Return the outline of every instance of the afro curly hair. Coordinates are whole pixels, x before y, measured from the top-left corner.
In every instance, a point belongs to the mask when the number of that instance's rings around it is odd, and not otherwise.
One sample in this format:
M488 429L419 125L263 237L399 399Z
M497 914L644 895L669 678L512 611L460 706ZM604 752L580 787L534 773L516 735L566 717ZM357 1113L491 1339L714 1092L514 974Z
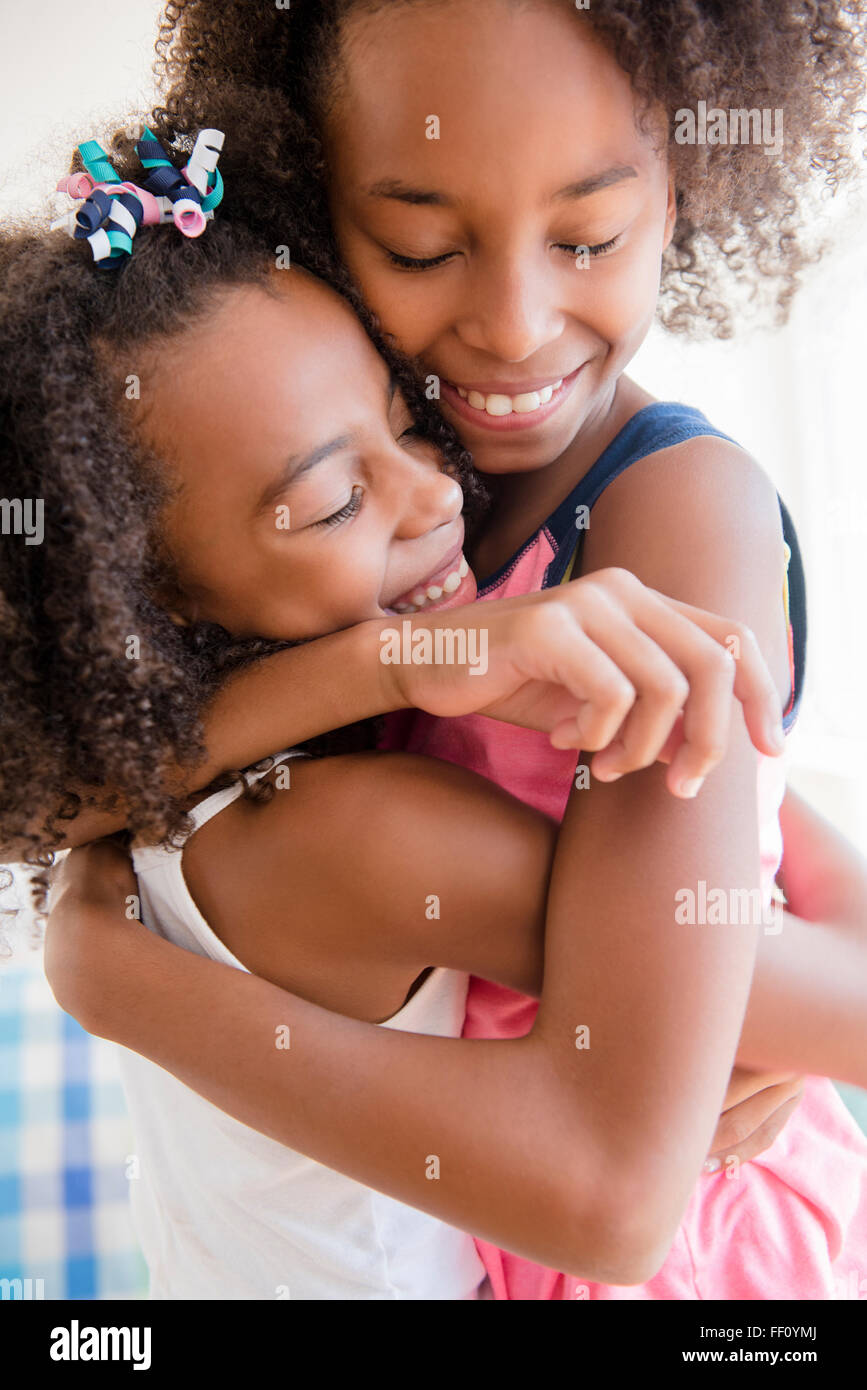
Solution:
M160 544L160 515L172 492L171 472L143 446L124 402L123 367L129 352L151 351L207 313L214 296L227 287L254 283L273 293L274 260L248 220L248 190L227 179L225 200L204 235L194 242L159 228L141 228L127 263L108 272L92 265L89 248L63 234L4 229L0 237L0 436L4 522L0 542L0 704L4 736L0 749L0 841L6 858L46 868L63 839L63 824L86 805L102 810L124 807L129 830L173 842L190 827L175 789L177 772L204 759L202 709L231 670L293 644L235 637L213 622L179 626L155 598L175 577ZM470 519L485 499L467 454L427 396L410 363L381 340L349 281L322 248L293 228L284 205L280 216L296 262L347 298L384 355L424 437L434 443L463 488ZM124 161L133 137L119 131L112 143L119 176L135 180L135 166ZM318 753L371 742L372 728L316 744ZM39 511L42 535L30 538L20 522ZM223 91L222 112L240 98ZM44 898L45 875L34 883Z
M835 189L861 167L852 151L858 104L864 90L866 0L595 0L587 10L571 9L576 23L589 24L631 79L640 108L663 108L669 118L669 155L676 180L678 221L663 264L659 317L669 330L730 336L733 330L733 292L745 288L759 307L770 305L783 322L803 269L819 252L812 240L810 190ZM293 169L309 180L308 215L318 217L322 236L327 234L326 165L322 154L324 124L339 80L345 23L356 9L375 14L397 5L439 3L443 0L293 0L291 7L277 7L272 0L169 0L162 17L155 68L165 93L157 116L164 136L208 122L226 81L243 84L257 104L287 98L292 115L282 138L263 140L252 153L263 181L280 188L290 149ZM758 143L685 145L674 140L676 112L697 109L701 100L728 110L785 110L785 159L769 159Z

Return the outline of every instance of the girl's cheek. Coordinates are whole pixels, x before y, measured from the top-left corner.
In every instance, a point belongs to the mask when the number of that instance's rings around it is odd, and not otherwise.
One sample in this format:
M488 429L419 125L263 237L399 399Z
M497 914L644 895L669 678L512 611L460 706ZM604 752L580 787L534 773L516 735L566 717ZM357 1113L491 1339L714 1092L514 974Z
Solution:
M621 258L603 271L604 282L600 276L599 292L595 299L595 317L597 330L604 339L612 344L631 344L638 333L643 337L654 314L659 290L660 269L658 259L647 249L643 249L628 260Z
M444 305L441 294L438 302L428 287L421 284L424 273L402 275L386 269L359 279L365 301L378 317L384 332L392 337L400 350L411 356L418 356L436 335L436 323L443 319Z

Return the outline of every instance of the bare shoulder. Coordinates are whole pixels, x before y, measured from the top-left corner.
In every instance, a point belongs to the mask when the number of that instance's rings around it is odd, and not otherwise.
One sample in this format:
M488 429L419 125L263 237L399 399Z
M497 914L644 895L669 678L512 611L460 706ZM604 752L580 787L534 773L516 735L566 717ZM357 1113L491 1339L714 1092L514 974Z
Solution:
M698 437L650 455L632 465L607 488L592 511L583 560L584 572L616 564L632 570L643 582L661 592L748 624L755 632L784 701L789 693L788 644L782 595L785 570L785 551L779 502L771 478L747 452L728 441L710 436Z
M270 800L238 798L197 832L184 849L183 876L198 908L216 935L249 970L292 992L337 1011L374 1021L389 1017L400 1008L422 964L407 953L396 961L383 945L391 913L383 870L393 805L385 781L384 757L371 753L316 759L295 759L274 769L263 781L273 785ZM372 909L379 902L382 933L371 934Z
M198 908L217 935L250 970L327 1007L375 1020L388 1017L401 1005L413 980L429 965L500 972L525 983L532 976L533 937L542 920L536 910L553 848L552 824L489 782L461 768L418 755L372 752L290 762L288 779L273 771L274 793L266 804L239 798L192 837L184 853L184 876ZM435 929L428 909L432 898L438 904ZM486 944L500 926L495 953Z

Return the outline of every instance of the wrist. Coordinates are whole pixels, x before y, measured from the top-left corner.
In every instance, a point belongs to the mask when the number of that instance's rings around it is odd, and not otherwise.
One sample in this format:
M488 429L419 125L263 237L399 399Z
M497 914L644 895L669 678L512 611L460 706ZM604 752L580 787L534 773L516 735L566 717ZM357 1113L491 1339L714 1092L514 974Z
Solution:
M399 663L391 663L382 661L383 645L382 637L386 630L394 628L394 619L386 617L381 619L371 619L359 624L351 631L355 645L353 657L355 669L360 669L369 674L371 689L371 716L389 713L412 707L412 701L409 697L402 678L403 668Z

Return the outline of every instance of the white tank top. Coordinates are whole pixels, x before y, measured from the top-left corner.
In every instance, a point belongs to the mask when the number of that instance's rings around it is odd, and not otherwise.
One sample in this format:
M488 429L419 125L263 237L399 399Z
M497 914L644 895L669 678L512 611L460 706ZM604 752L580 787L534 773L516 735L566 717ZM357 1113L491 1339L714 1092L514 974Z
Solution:
M118 1048L122 1077L136 1137L138 1162L129 1167L134 1222L149 1269L152 1299L206 1299L463 1300L491 1296L473 1238L428 1215L362 1185L262 1135L224 1113L161 1068L128 1049ZM195 905L183 877L181 851L145 845L133 850L144 924L155 933L188 950L246 970L209 927ZM381 1027L441 1036L461 1036L469 977L457 971L435 968L410 1000ZM237 785L205 798L190 815L196 830L242 793ZM278 754L276 763L304 754ZM265 775L266 770L246 775L250 780Z

